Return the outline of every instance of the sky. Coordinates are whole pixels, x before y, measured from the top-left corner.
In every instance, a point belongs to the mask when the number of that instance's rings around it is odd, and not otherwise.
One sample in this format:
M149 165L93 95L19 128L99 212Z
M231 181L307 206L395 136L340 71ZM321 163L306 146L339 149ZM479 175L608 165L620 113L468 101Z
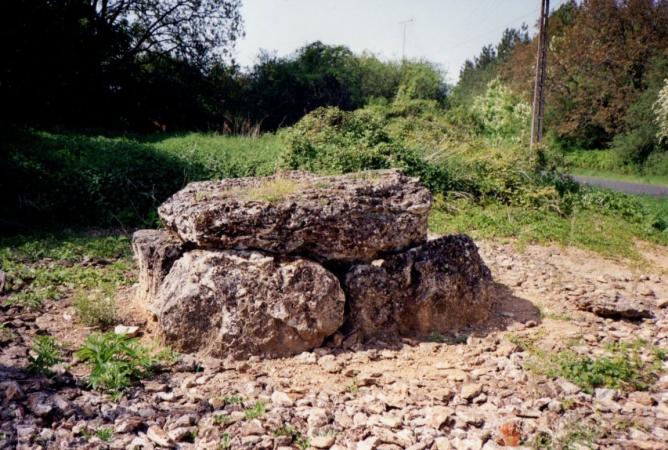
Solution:
M383 59L401 59L404 21L411 21L406 26L405 57L410 58L423 58L438 64L445 72L447 81L454 83L465 60L477 55L484 45L498 42L505 27L518 27L525 21L533 34L539 14L540 0L243 0L242 11L246 36L236 43L235 60L244 68L256 63L260 49L281 56L291 55L298 48L317 40L327 44L348 46L354 52L370 51ZM552 4L560 4L566 0L553 0Z

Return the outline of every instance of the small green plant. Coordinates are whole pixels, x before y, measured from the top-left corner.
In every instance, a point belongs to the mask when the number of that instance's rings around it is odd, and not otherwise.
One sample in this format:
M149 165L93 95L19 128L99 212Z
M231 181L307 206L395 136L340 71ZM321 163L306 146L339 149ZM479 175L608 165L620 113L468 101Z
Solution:
M230 422L231 419L229 415L223 414L218 414L213 416L213 422L214 424L219 426L224 425Z
M111 441L113 437L113 430L110 428L99 428L95 433L95 434L98 438L104 442L111 442Z
M539 337L532 335L526 335L510 334L507 336L507 340L518 347L523 351L537 352L536 342Z
M249 408L244 411L246 420L250 420L255 419L263 416L266 411L266 404L261 401L257 401L252 408Z
M239 396L226 396L224 399L225 404L235 405L239 405L243 404L243 397Z
M647 390L658 378L666 354L664 350L651 347L647 353L651 353L651 358L642 358L641 349L647 349L648 344L640 339L631 343L616 343L607 347L608 355L595 358L575 353L569 350L562 351L556 354L550 362L550 367L547 371L548 375L563 377L571 381L590 394L596 387L604 387L628 390Z
M231 438L229 434L227 433L223 433L221 440L221 441L218 446L218 450L227 450L231 448Z
M0 323L0 343L3 343L11 341L15 338L15 333L11 330L8 328L6 323Z
M86 340L83 346L76 353L77 358L88 364L91 370L88 380L90 387L94 389L103 389L115 397L119 396L133 381L147 376L158 361L150 355L148 351L140 345L137 339L110 333L92 333Z
M359 386L357 378L353 378L351 382L347 386L346 388L348 392L354 395L358 394L359 392Z
M586 448L593 449L598 448L596 445L596 441L598 434L594 429L588 426L579 424L573 424L568 427L560 438L556 439L555 448L565 449Z
M291 438L293 443L300 449L303 450L310 448L310 443L307 437L303 436L298 430L289 425L284 425L274 431L274 436L286 436Z
M61 349L53 337L46 335L37 335L33 342L32 352L34 355L29 356L28 370L32 372L44 375L51 375L51 368L62 361L61 356Z
M552 436L548 433L543 431L539 431L535 436L531 444L531 447L536 450L551 450L553 443Z
M75 296L74 301L74 307L76 311L78 319L84 324L88 326L98 326L103 327L111 325L116 321L116 313L115 290L108 287L99 289L83 291L79 291Z

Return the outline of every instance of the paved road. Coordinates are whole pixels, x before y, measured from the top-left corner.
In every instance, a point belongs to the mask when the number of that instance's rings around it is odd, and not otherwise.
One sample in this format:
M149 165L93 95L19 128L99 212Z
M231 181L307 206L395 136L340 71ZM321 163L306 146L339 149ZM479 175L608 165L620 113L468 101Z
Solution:
M664 196L668 197L668 187L659 186L647 184L634 183L590 177L576 175L572 175L573 179L580 183L607 188L623 192L634 194L643 194L657 196Z

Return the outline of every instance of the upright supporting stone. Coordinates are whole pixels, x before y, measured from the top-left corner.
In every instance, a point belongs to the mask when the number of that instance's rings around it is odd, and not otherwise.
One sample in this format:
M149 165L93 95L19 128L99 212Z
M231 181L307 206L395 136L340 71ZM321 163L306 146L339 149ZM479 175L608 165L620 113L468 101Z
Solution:
M176 260L183 254L183 245L179 238L168 231L161 229L153 230L137 230L133 235L132 245L139 270L137 291L136 292L137 300L149 309L159 290L160 285Z
M466 235L450 235L426 243L421 246L367 264L353 266L346 275L344 287L348 298L349 309L345 327L348 332L358 331L363 337L397 336L425 337L432 333L450 333L481 322L487 319L491 308L491 294L492 280L490 272L480 257L472 240Z
M204 351L215 356L239 356L260 355L270 357L293 355L320 346L325 338L335 332L343 322L345 298L338 279L319 264L300 258L279 258L258 252L192 250L177 261L163 283L157 299L159 324L167 341L179 351Z

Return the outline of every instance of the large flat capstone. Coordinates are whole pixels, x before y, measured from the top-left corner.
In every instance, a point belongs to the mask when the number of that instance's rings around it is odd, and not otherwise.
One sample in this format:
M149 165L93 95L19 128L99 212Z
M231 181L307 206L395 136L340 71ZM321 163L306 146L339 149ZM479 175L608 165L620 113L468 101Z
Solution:
M245 178L191 183L167 200L159 209L159 214L165 224L185 242L200 248L264 250L271 253L300 255L321 262L371 261L383 253L402 250L425 242L427 234L427 220L432 194L415 178L408 177L395 170L386 170L336 176L319 177L308 173L292 172L264 178Z
M214 356L239 356L260 355L270 357L292 355L320 346L325 338L335 332L343 322L345 298L338 279L321 265L301 258L281 258L257 252L192 250L176 261L162 284L156 300L156 310L160 327L167 341L179 351L203 351Z

